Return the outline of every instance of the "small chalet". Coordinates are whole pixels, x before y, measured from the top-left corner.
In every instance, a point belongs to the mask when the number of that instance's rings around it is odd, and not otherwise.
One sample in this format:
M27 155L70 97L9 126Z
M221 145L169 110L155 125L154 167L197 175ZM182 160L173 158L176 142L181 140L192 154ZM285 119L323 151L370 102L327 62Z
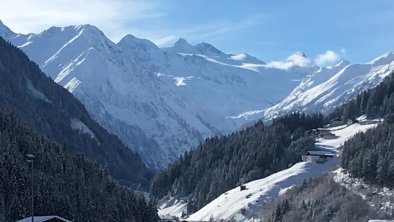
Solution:
M339 126L344 124L344 121L340 118L336 118L332 120L331 121L331 126Z
M71 221L58 216L52 215L50 216L34 216L34 222L71 222ZM15 222L31 222L33 218L29 217L18 221Z
M327 139L334 138L336 137L335 134L332 133L330 129L324 128L318 128L319 136Z
M307 154L302 156L302 160L306 162L314 162L322 164L326 162L328 160L334 157L334 154L323 151L309 151L306 153Z
M166 216L165 216L161 218L161 222L179 222L180 220L174 217Z
M309 129L311 130L307 130L305 133L306 136L311 136L315 137L319 136L319 130L317 129Z

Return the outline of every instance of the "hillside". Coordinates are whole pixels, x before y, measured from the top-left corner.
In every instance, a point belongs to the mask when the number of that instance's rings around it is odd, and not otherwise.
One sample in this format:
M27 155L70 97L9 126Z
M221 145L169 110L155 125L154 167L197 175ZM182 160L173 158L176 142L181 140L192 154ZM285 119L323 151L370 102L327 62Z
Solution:
M31 196L30 189L31 173L29 164L26 160L26 154L31 153L36 156L34 163L35 197L35 215L59 215L76 222L97 221L153 222L157 220L156 207L148 204L142 194L137 194L130 188L122 186L110 177L107 170L82 155L69 152L68 146L63 146L48 139L22 124L15 115L11 115L0 109L0 221L15 221L30 216L30 200Z
M256 123L255 125L223 137L214 137L205 141L194 150L187 153L153 178L151 188L151 195L156 198L171 197L186 201L188 206L187 209L189 214L195 212L226 191L249 181L268 176L278 171L285 169L301 160L301 155L314 147L314 139L303 136L306 130L322 126L324 118L320 115L308 116L296 113L275 120L271 125L266 125L261 122Z
M37 65L30 61L28 57L20 50L0 38L0 81L3 85L0 88L0 107L10 111L16 114L17 118L27 124L39 133L61 144L66 144L72 151L81 153L108 168L111 175L116 179L125 183L138 187L147 188L151 172L143 163L138 155L129 149L116 137L110 134L98 124L92 120L83 105L66 90L55 83L41 71Z
M194 221L208 221L211 217L217 220L229 220L234 219L237 221L251 221L259 216L261 209L268 202L275 199L292 187L303 183L304 180L316 177L324 173L336 169L337 165L340 160L340 146L359 132L364 132L377 126L379 121L360 119L359 122L346 126L328 128L335 134L335 138L316 138L315 150L321 150L336 155L325 163L321 164L313 162L299 162L288 168L263 178L255 180L245 184L246 190L240 191L239 187L227 191L195 213L189 216L187 220ZM309 148L311 151L313 148Z

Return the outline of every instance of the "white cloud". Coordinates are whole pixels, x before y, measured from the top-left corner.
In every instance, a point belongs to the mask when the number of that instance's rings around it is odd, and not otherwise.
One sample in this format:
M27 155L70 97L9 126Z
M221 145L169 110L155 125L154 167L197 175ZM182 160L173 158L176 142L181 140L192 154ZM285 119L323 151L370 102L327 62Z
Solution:
M112 41L117 42L128 33L138 37L149 39L159 46L168 46L181 37L185 38L193 43L204 41L208 42L238 34L243 30L254 26L268 19L266 15L258 14L250 15L242 19L236 21L219 19L185 26L181 26L167 15L166 12L165 2L157 0L82 0L14 0L10 1L2 1L0 8L0 19L15 32L20 33L36 33L44 30L52 26L63 26L85 24L90 24L96 26L104 32Z
M329 50L324 53L317 56L314 61L318 66L325 66L332 65L340 60L341 56L334 52L334 51ZM345 49L341 50L342 54L346 53L345 52L344 50Z
M104 32L109 38L115 42L119 41L125 34L130 34L142 38L146 38L152 41L159 46L167 46L173 43L177 38L183 37L192 42L210 41L228 36L232 36L246 28L254 26L262 21L267 19L266 15L259 14L251 15L237 21L223 20L214 20L204 23L193 24L183 27L179 26L168 21L167 16L163 1L155 0L146 1L146 0L66 0L11 0L1 2L0 11L0 19L15 32L20 33L36 33L46 29L52 26L61 26L85 24L90 24L96 26Z
M286 70L296 66L301 67L309 67L314 65L312 61L305 56L306 55L300 52L298 52L289 56L286 61L273 61L267 64L266 67L281 69L285 69Z
M116 41L126 34L130 25L134 23L151 19L159 18L165 15L159 11L157 1L131 0L86 0L82 1L78 0L14 0L10 1L2 1L0 9L0 17L6 25L13 29L13 31L23 33L34 32L38 32L53 26L61 26L81 24L91 24L97 26L105 32L112 39Z

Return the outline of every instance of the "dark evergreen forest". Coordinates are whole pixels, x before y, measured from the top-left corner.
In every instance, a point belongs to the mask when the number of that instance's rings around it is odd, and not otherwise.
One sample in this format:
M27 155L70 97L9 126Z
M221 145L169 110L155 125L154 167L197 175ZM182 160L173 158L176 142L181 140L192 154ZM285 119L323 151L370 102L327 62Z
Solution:
M390 188L394 188L394 122L392 118L391 120L385 120L385 122L376 128L368 131L365 133L360 133L344 144L343 148L341 166L349 172L352 176L360 178L369 183L381 186L385 186Z
M20 123L15 115L11 115L0 109L0 221L14 221L30 216L31 180L30 165L25 155L32 152L36 157L34 162L35 196L35 215L58 215L77 222L98 221L144 221L149 222L158 220L155 207L152 203L147 203L143 195L135 193L131 188L122 186L110 177L107 170L82 155L69 152L68 148L51 141L45 137L37 134L30 128L26 127Z
M98 124L90 118L84 106L65 89L57 84L43 73L22 51L8 43L0 37L0 106L13 113L22 121L39 133L61 144L66 144L73 151L82 153L88 157L107 167L110 173L114 178L123 183L132 185L137 188L141 188L147 190L149 186L149 182L152 172L147 168L138 155L125 146L116 136L110 134ZM91 138L89 135L81 133L77 130L72 129L71 124L72 119L81 120L94 134L96 138Z
M342 148L342 157L341 166L355 177L362 178L367 182L372 184L394 188L394 99L394 76L390 75L380 84L376 87L360 94L357 99L353 100L336 110L331 116L341 116L346 119L355 119L356 116L365 115L369 118L384 118L384 123L375 128L363 133L358 134L354 137L346 142Z

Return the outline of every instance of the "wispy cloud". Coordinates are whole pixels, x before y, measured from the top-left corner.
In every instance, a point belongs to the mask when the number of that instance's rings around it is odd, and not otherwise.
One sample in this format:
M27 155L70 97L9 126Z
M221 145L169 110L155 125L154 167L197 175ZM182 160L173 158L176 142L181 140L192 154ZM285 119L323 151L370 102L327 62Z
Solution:
M247 28L253 27L268 18L261 14L249 15L241 19L233 20L228 18L223 20L215 19L205 22L196 22L182 26L173 22L167 22L171 16L167 15L162 1L156 0L147 1L143 0L55 0L13 0L1 2L0 11L0 19L13 30L20 33L39 32L52 26L63 26L81 24L91 24L99 27L111 39L115 42L119 41L125 34L131 34L142 38L146 38L161 46L166 46L173 43L177 39L182 37L192 42L209 41L224 38L227 34L232 36Z
M165 15L158 10L158 5L157 1L150 1L136 0L132 1L122 0L86 0L82 1L78 0L42 0L38 1L28 0L15 0L11 1L2 1L0 9L0 18L4 23L8 25L17 32L38 32L51 26L63 26L73 24L92 24L100 27L107 34L114 39L119 39L125 32L130 23L139 21L159 18Z
M181 37L186 39L191 42L210 41L214 39L227 38L238 33L240 33L244 30L252 27L262 23L269 19L264 15L258 14L248 16L236 21L228 20L214 20L209 22L196 24L191 25L187 27L179 27L169 26L163 27L153 30L142 30L134 29L133 31L141 36L142 36L151 40L160 46L165 46L171 44L176 40Z
M293 54L289 56L286 60L282 61L274 61L267 63L266 67L269 67L281 69L287 69L291 68L295 66L304 67L312 66L316 65L321 67L324 66L329 66L334 64L340 60L346 53L346 50L342 47L339 54L331 50L327 50L327 51L323 53L318 55L313 59L308 59L303 53L299 52Z

